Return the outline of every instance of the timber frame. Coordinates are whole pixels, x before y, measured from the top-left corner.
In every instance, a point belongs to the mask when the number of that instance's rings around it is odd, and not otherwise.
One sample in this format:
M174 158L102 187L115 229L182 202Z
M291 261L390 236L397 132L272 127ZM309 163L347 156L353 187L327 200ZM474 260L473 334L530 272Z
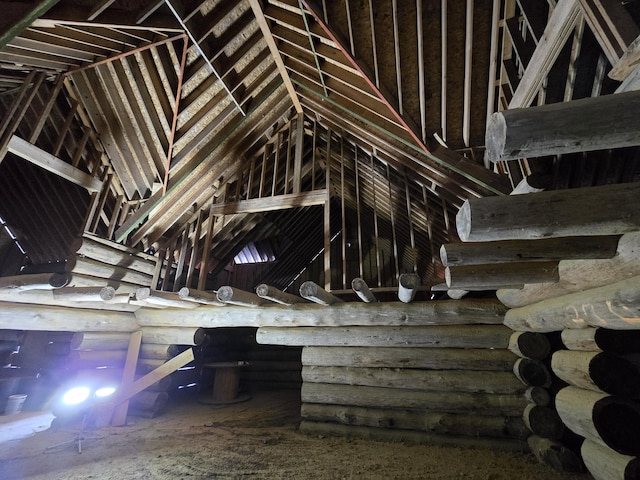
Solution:
M483 159L485 122L494 111L566 101L634 89L640 15L634 2L494 0L491 8L479 1L416 0L412 2L318 2L314 0L179 1L97 2L92 9L72 0L44 1L12 11L0 41L0 203L0 222L12 233L3 241L1 273L60 271L73 261L75 240L86 233L158 256L157 288L178 292L182 286L209 291L226 284L251 291L262 282L293 293L307 280L339 295L350 292L353 278L363 278L374 292L395 292L402 274L418 273L424 286L445 280L437 253L442 244L458 241L454 216L467 199L508 194L523 178L535 174L544 177L548 188L568 188L637 181L637 147L495 163Z

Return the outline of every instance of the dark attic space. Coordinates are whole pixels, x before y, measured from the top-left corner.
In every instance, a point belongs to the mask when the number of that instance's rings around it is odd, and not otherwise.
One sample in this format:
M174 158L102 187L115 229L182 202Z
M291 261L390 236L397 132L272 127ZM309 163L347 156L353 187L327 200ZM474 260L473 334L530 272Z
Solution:
M97 0L3 1L0 25L0 479L216 479L220 478L640 480L640 4L640 0Z

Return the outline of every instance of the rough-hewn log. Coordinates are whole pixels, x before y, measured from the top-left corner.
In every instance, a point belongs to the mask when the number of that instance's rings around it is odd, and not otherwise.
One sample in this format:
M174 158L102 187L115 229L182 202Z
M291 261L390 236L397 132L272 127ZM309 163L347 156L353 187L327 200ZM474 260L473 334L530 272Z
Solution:
M445 268L445 280L448 287L456 289L502 288L529 283L543 283L554 282L558 280L558 262L529 262L450 266Z
M130 401L131 407L136 409L157 412L161 410L166 406L168 399L168 393L164 391L152 391L144 390L132 397Z
M490 299L465 299L405 303L399 302L382 302L374 304L366 304L359 302L348 302L325 307L314 304L299 304L288 306L271 305L256 309L231 306L223 308L204 306L188 311L165 310L155 311L140 308L135 315L142 326L196 326L206 328L226 327L293 326L306 326L389 325L448 325L473 323L478 324L501 324L507 309L500 302Z
M85 350L72 350L67 359L69 368L74 369L89 369L103 367L120 367L124 366L127 353L127 350L97 350L93 351Z
M302 402L386 408L419 409L449 413L457 413L505 416L520 416L527 402L521 395L504 395L480 393L456 392L443 392L412 390L363 386L314 383L303 383L301 394Z
M154 290L148 287L141 287L136 290L136 300L146 302L155 305L166 307L189 309L193 309L199 306L197 303L181 300L178 294L179 293Z
M247 307L253 307L263 305L266 301L253 293L244 291L230 286L221 286L217 292L217 297L218 301L224 304L229 304Z
M101 300L80 302L54 296L55 289L43 290L27 290L23 291L7 290L0 289L0 302L7 302L25 304L33 304L43 306L61 307L77 309L80 308L88 310L109 310L123 312L133 312L140 307L131 304L123 303L116 304L114 303L107 303Z
M71 277L68 273L38 273L34 274L29 274L4 277L0 277L0 289L14 291L41 290L43 289L48 290L60 288L64 287L69 284Z
M88 331L84 332L78 332L73 335L70 344L72 349L79 350L125 350L128 348L130 337L130 333L110 332L93 332Z
M542 361L526 358L518 358L513 366L513 372L518 379L524 384L529 386L546 387L550 386L551 382L551 376L549 371Z
M141 345L139 356L141 358L154 359L167 360L176 356L186 349L188 347L171 344L155 344L147 343Z
M640 451L640 405L628 399L569 386L560 390L556 396L555 403L557 411L565 425L575 433L586 438L610 447L617 452L627 455L637 455Z
M458 348L506 348L511 331L502 325L448 325L446 326L376 327L259 327L256 336L258 343L280 345L315 346L344 346L411 347Z
M0 302L0 329L42 330L79 332L84 331L103 331L130 332L138 329L134 313L101 310L75 309L47 306Z
M117 248L99 241L92 237L85 236L81 239L81 243L76 251L78 255L100 262L125 268L136 271L151 276L153 275L156 264L156 258L130 250L119 244Z
M121 281L117 279L102 278L93 276L76 273L71 273L71 279L68 286L73 287L99 287L110 286L114 288L118 294L125 293L134 293L140 285Z
M635 206L635 200L640 194L640 183L628 183L576 189L547 191L523 195L474 198L467 199L460 209L456 217L456 225L460 239L465 242L528 239L555 237L602 235L616 235L640 229L640 212Z
M351 283L352 288L361 300L366 303L373 303L377 302L377 299L364 280L360 278L354 278Z
M306 281L300 287L300 296L305 299L318 304L326 306L344 302L342 299L326 291L318 285L310 281Z
M595 352L600 351L605 351L619 354L640 352L640 331L636 330L614 330L595 327L597 328L573 329L567 329L562 331L561 336L562 341L566 348L570 350Z
M620 235L609 235L607 236L593 236L571 237L531 240L511 240L484 242L458 243L443 244L440 249L440 257L444 266L451 266L519 262L539 262L575 259L606 259L615 256Z
M417 389L438 391L480 392L504 394L524 393L526 387L509 372L442 370L430 370L387 368L340 367L330 366L307 366L302 367L302 378L304 382L323 383L331 383L405 389Z
M537 405L529 403L525 408L523 414L523 420L525 424L533 434L545 438L556 440L560 439L564 433L565 427L556 411L551 408Z
M414 298L418 288L420 285L420 276L416 274L409 274L405 273L400 275L398 285L398 297L401 302L406 303L410 303Z
M216 306L224 306L225 304L219 301L218 301L216 292L210 292L198 290L186 287L184 287L179 290L178 295L180 299L197 303Z
M301 408L301 417L306 420L372 427L414 430L424 430L436 434L481 437L513 438L524 439L530 434L520 417L503 417L480 415L440 413L417 410L408 410L373 408L351 406L304 403Z
M53 298L60 301L77 302L99 302L103 300L101 293L104 287L67 287L53 290Z
M584 462L589 473L593 476L595 480L640 480L640 457L625 455L618 453L611 449L605 446L587 439L583 443L580 450Z
M580 457L560 442L540 437L536 435L532 435L527 440L530 449L539 462L552 468L559 471L574 472L579 472L584 471Z
M203 328L191 327L142 327L143 336L142 339L143 344L160 344L165 345L169 344L190 345L200 345L205 341L207 334Z
M284 292L283 292L276 288L265 284L261 284L256 287L256 293L260 298L272 301L273 302L285 305L290 305L298 303L305 302L301 297Z
M640 274L640 232L630 232L622 236L619 241L616 255L612 259L592 260L563 260L559 262L558 270L560 280L554 283L526 285L522 288L517 290L508 289L498 290L497 295L501 302L511 308L521 307L535 302L576 292L606 285Z
M635 398L640 397L640 365L627 359L609 353L560 350L553 353L551 365L554 373L561 379L574 386L595 391Z
M527 108L516 108L493 113L487 123L485 143L487 157L493 162L551 155L626 147L640 144L640 135L635 121L640 114L640 92L627 92L614 95L606 95L550 104Z
M151 286L152 276L134 270L96 261L88 258L76 257L74 265L70 272L76 274L87 275L95 277L114 280L131 283L140 286Z
M551 350L550 342L547 337L543 334L535 332L515 332L510 336L508 349L512 352L520 357L542 360L548 356Z
M613 284L542 301L522 307L509 310L505 315L504 324L516 331L536 331L541 332L560 331L564 329L594 327L599 326L617 330L632 329L640 329L640 275Z
M510 372L517 357L506 349L451 349L379 347L375 348L361 347L304 347L302 351L302 365L368 367L407 368L470 370L482 370L502 372Z
M482 438L476 438L465 436L441 435L424 432L383 429L363 426L348 426L332 423L305 421L300 424L300 432L310 435L328 435L353 438L358 438L381 441L444 446L470 448L474 448L513 452L523 452L527 450L526 442L512 439Z

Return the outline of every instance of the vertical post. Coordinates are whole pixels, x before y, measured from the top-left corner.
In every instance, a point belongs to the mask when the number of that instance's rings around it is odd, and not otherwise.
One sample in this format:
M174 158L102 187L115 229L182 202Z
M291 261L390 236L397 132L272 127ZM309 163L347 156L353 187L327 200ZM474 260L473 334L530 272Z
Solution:
M330 227L331 213L331 138L332 131L328 128L327 133L326 164L326 169L325 178L327 195L324 206L324 272L325 290L329 291L331 288L331 231Z

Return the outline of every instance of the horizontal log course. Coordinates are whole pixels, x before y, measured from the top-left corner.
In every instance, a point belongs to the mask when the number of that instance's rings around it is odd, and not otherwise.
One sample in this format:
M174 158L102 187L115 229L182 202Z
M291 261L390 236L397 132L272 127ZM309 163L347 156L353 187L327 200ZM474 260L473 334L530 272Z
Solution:
M96 261L88 258L76 257L74 267L69 271L73 274L78 274L130 283L140 286L151 286L152 276L137 271Z
M523 262L543 262L576 259L606 259L611 258L615 255L620 235L604 235L602 236L587 236L529 240L511 240L480 242L443 244L440 249L440 257L444 267L451 266Z
M541 406L529 403L525 408L523 414L523 420L526 426L534 435L555 440L561 439L565 431L565 427L556 411L553 408Z
M113 287L117 294L126 294L135 293L139 285L123 281L116 279L104 278L76 273L71 273L71 279L68 286L73 287L103 287L108 286Z
M64 287L69 284L71 278L68 273L34 273L14 276L0 277L0 290L20 291L37 290L50 290Z
M549 356L551 350L551 346L548 338L543 334L536 332L515 332L510 336L508 349L512 352L520 357L542 360Z
M487 158L493 162L597 150L634 146L640 143L638 131L634 121L640 114L640 92L633 91L612 95L606 95L526 108L516 108L494 113L488 118L485 141Z
M571 385L585 389L634 398L640 398L640 364L610 353L560 350L553 354L551 365L553 372L561 379Z
M0 329L12 329L78 332L85 331L99 331L132 332L138 328L134 313L100 310L92 310L80 308L75 309L53 306L46 306L4 302L0 302Z
M256 337L259 344L313 346L364 346L387 347L422 347L445 348L506 348L511 331L502 325L446 325L444 326L372 327L260 327L257 332Z
M99 302L103 301L102 292L105 287L66 287L53 290L53 298L60 301L77 302ZM115 293L115 289L113 289Z
M57 289L51 290L24 290L20 291L12 290L4 290L0 289L0 302L6 302L26 304L33 304L43 306L47 306L78 309L79 308L90 310L108 310L118 312L133 312L140 307L128 304L117 304L106 303L101 300L93 301L84 301L80 302L73 300L69 300L53 295ZM60 290L65 290L72 287L65 287ZM91 289L96 287L87 287Z
M546 283L559 281L557 260L549 262L522 262L451 266L445 267L445 280L448 287L455 289L472 289L477 290L481 288L492 289L535 283Z
M560 331L564 329L586 328L590 326L621 330L630 329L640 329L640 275L613 284L549 299L525 306L509 310L505 315L504 324L516 331L534 331L543 332Z
M442 391L475 392L507 394L522 394L527 388L509 372L498 372L447 370L429 370L386 368L339 367L304 366L302 370L302 378L304 382L321 383L329 383L419 390Z
M151 391L145 390L131 397L130 402L130 406L136 409L157 412L163 409L166 405L168 401L168 393L164 391Z
M278 382L301 382L302 380L300 370L290 371L283 370L277 371L270 371L266 370L262 371L257 371L254 370L250 371L244 371L240 372L240 378L251 382L256 381L260 381L265 382L269 381Z
M566 348L570 350L595 352L598 351L604 351L617 354L634 353L640 353L640 331L636 330L614 330L596 327L597 328L573 329L567 329L562 331L561 336L562 341Z
M302 365L361 367L414 368L448 370L483 370L501 372L511 372L513 365L517 358L513 353L505 349L456 349L452 348L440 349L412 347L408 348L382 347L371 348L367 347L321 347L305 346L302 351Z
M167 344L159 344L145 343L141 345L139 355L140 358L167 360L176 356L189 347L185 345Z
M93 351L83 350L72 350L67 358L68 366L71 369L90 369L108 367L116 368L123 367L125 363L127 350L97 350Z
M581 472L584 470L582 462L579 456L560 442L535 435L531 435L527 440L530 450L539 462L556 470L566 472Z
M320 306L316 304L297 304L290 306L271 305L258 308L249 308L230 306L223 308L204 305L192 311L152 311L140 308L135 314L140 326L193 326L206 328L229 327L294 326L396 325L448 325L471 324L501 324L507 308L498 301L491 299L466 299L464 300L444 300L406 303L398 302L388 302L369 304L358 302L350 302L329 306Z
M272 361L268 360L255 360L250 362L242 371L274 371L279 370L300 372L302 368L301 362L294 360L276 360Z
M498 299L505 305L511 308L520 307L543 300L597 287L608 285L640 274L640 232L631 232L625 234L620 238L615 256L609 259L573 260L561 260L558 267L559 281L547 284L531 284L519 289L502 289L497 292Z
M456 217L456 224L459 237L464 242L530 239L575 236L614 235L640 230L640 211L635 208L635 200L640 193L640 184L628 183L595 187L548 191L521 195L472 198L465 200Z
M92 237L82 237L80 246L76 252L78 256L104 263L139 272L148 275L153 276L156 265L156 258L145 254L128 249L124 250L101 242ZM123 246L118 244L120 248Z
M504 416L520 416L527 403L522 395L506 395L482 393L422 391L391 388L303 382L301 393L301 399L303 403L314 403L368 407L414 409L419 409L449 413L459 413Z
M555 403L558 414L566 426L575 433L588 439L607 446L619 453L627 455L637 455L640 451L640 405L628 399L569 386L560 390L556 396Z
M525 439L530 434L520 417L503 417L482 415L456 414L411 410L391 409L307 403L303 403L301 407L301 417L305 420L371 427L413 430L425 430L434 434L485 437Z
M400 442L408 444L417 444L469 448L476 448L486 450L513 452L523 452L528 450L526 442L513 439L477 438L465 436L442 435L408 430L393 430L362 426L349 426L332 423L305 421L300 423L300 432L309 435L334 436L390 442Z
M640 479L640 457L621 454L605 446L587 439L582 444L580 451L586 467L595 480L635 480Z
M77 350L127 350L131 336L130 333L120 332L76 332L73 336L70 342L71 348Z
M142 327L142 343L168 345L166 344L189 345L199 345L204 342L207 334L205 330L201 328L189 327L179 328L181 327Z

